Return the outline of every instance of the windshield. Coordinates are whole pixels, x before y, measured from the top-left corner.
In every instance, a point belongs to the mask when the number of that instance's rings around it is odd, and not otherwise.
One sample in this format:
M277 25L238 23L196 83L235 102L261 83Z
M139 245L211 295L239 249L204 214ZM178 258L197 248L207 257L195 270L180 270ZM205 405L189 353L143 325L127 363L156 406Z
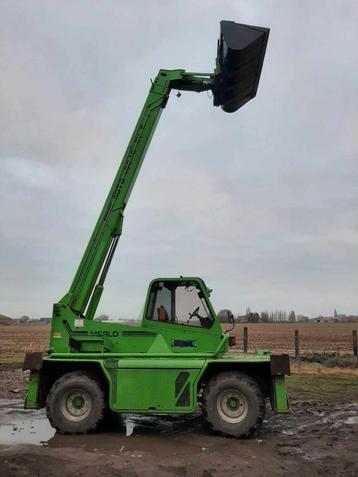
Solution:
M169 323L209 328L212 326L213 320L206 302L201 292L196 283L158 282L153 285L151 292L147 313L147 319L155 321L161 321Z

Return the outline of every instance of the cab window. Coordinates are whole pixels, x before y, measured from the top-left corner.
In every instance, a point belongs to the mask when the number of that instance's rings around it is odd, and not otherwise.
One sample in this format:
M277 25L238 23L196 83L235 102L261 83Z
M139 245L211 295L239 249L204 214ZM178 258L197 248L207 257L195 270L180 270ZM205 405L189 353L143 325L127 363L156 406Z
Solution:
M147 313L147 319L150 320L192 326L210 328L213 323L213 319L211 315L201 291L195 283L169 282L158 282L153 285L151 292Z

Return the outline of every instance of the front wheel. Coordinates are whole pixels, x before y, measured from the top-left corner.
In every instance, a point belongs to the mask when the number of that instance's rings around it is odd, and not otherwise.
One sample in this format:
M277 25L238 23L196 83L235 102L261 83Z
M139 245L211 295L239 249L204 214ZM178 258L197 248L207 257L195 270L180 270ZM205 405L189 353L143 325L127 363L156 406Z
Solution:
M47 397L46 404L46 412L51 425L60 433L83 434L95 429L102 419L105 406L103 393L97 381L87 374L80 371L66 373L54 383Z
M265 410L265 399L256 381L243 373L231 372L225 372L212 377L205 389L203 397L203 409L205 418L210 427L215 431L234 437L241 437L248 436L259 429L264 418Z

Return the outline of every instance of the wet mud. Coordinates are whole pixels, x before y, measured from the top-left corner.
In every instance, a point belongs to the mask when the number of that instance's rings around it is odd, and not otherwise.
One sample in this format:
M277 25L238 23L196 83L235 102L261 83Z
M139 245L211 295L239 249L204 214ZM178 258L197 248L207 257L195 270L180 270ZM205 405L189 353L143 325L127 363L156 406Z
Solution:
M7 399L24 398L26 393L27 381L29 375L29 371L23 372L20 364L0 364L0 399Z
M336 476L358 476L358 403L333 401L292 399L290 414L278 416L268 412L261 432L250 439L238 440L211 434L203 424L200 414L185 417L169 416L154 417L127 415L113 421L110 427L104 427L95 433L83 436L64 436L56 434L47 421L44 411L23 411L23 401L19 399L0 400L0 475L9 476L98 476L140 477L188 476L212 477L232 475L239 476L284 476L288 475L313 476L329 475Z

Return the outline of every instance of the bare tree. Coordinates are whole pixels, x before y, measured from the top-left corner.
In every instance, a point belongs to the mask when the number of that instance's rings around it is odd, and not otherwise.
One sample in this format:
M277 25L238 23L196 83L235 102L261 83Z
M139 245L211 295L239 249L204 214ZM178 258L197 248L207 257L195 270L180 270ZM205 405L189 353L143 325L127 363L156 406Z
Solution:
M294 310L290 311L290 312L288 316L288 321L291 322L295 322L296 320L296 316Z
M263 311L261 314L260 319L261 322L265 323L269 322L269 315L267 311Z
M272 312L271 312L269 316L270 317L270 321L278 322L287 321L287 315L285 311L281 310L276 310Z

